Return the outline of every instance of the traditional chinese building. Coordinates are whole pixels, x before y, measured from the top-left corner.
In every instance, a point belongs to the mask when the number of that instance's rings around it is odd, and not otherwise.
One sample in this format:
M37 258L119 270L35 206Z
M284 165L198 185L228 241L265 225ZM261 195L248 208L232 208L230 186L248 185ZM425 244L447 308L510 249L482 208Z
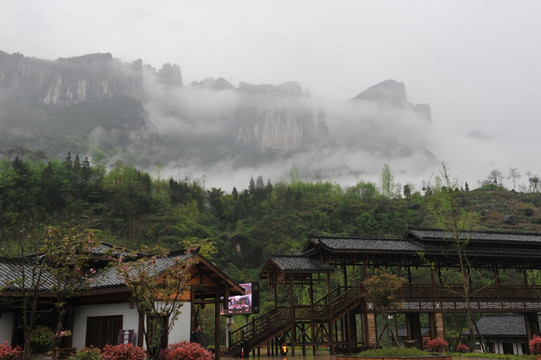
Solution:
M392 312L406 318L407 339L422 348L421 316L428 316L431 338L445 338L444 314L449 313L463 313L468 309L480 313L515 313L523 318L527 339L540 332L537 314L541 309L541 286L528 280L532 271L541 269L541 234L466 231L457 237L439 230L409 228L402 238L311 236L302 250L293 252L289 255L274 255L269 258L259 275L274 292L274 307L270 312L263 314L232 334L232 346L244 345L245 352L265 343L274 350L273 339L279 334L287 333L290 345L307 346L329 346L332 352L350 352L376 346L378 339L377 314L381 312L367 294L362 283L377 269L383 269L407 280L400 290L401 302ZM468 296L464 296L464 287L459 275L461 262L467 261ZM296 303L294 293L295 288L308 289L309 299L301 304ZM276 293L284 290L288 291L288 306L279 306ZM314 294L314 284L326 287L326 295L317 298ZM476 274L484 274L482 282L476 283L473 269Z

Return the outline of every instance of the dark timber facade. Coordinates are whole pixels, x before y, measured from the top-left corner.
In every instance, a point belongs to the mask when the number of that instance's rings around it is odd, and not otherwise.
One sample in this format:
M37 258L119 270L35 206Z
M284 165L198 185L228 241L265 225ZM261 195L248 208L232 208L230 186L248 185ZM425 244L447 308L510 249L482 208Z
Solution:
M456 249L451 243L450 235L438 230L410 228L402 238L339 237L311 236L302 250L290 255L276 255L270 257L260 273L260 278L266 281L274 293L274 309L255 318L249 323L231 334L231 346L243 346L246 353L265 343L270 349L269 354L277 353L274 337L287 332L289 343L294 346L312 346L314 353L318 346L329 346L331 353L340 352L348 353L376 346L378 334L376 321L378 312L372 300L366 297L362 283L377 268L384 269L404 278L406 282L401 291L402 304L392 312L405 316L409 340L422 348L421 314L428 314L431 338L445 338L444 313L466 312L467 307L460 280L453 281L449 274L456 274L459 262ZM541 286L529 281L532 270L541 270L541 234L529 234L482 232L461 233L462 240L468 242L463 251L472 269L485 274L483 283L475 284L475 277L470 284L469 309L477 313L520 313L524 318L528 340L540 333L537 314L541 309ZM278 292L288 289L288 306L278 306ZM307 294L302 304L295 301L294 288L303 288ZM317 299L313 290L316 283L321 287L322 281L326 286L326 295Z

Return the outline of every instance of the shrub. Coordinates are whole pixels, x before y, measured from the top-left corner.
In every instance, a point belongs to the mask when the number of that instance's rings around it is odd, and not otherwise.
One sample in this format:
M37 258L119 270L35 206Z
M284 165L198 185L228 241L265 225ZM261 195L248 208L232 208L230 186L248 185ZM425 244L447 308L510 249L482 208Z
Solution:
M146 355L142 347L134 346L131 344L120 344L115 346L109 345L105 346L101 355L101 360L146 360Z
M190 360L194 359L203 360L210 360L214 359L214 355L210 351L206 350L198 343L190 342L183 341L183 342L171 344L164 350L160 352L160 356L165 360Z
M36 327L33 332L30 344L30 348L32 353L37 354L46 353L54 349L54 331L47 327L42 326L40 327Z
M456 352L462 353L466 353L470 351L469 347L467 345L463 344L458 344L456 350L458 351Z
M7 342L4 342L4 343L0 345L0 360L18 360L22 358L23 351L22 350L18 345L14 348L10 346Z
M70 355L69 360L100 360L101 352L99 348L93 347L85 347L80 350L71 356Z
M427 346L429 350L433 352L437 352L441 353L442 352L446 352L448 348L448 342L443 339L437 338L430 340L427 342Z
M533 335L533 337L529 342L529 348L531 353L537 355L541 354L541 337L538 335Z

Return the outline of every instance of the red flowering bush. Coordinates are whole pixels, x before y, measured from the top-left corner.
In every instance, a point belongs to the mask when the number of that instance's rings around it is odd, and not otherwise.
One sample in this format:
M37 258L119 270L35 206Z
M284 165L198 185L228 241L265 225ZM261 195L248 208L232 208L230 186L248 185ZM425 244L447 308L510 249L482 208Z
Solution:
M142 347L134 346L131 344L120 344L115 346L107 345L105 346L101 354L101 360L146 360L146 355Z
M442 352L446 352L448 348L448 342L443 339L437 338L430 340L426 343L428 348L431 352L436 352L440 353Z
M533 337L529 342L529 348L531 353L537 355L541 354L541 337L538 335L533 335Z
M23 351L22 350L18 345L14 348L10 346L7 342L4 342L4 343L0 345L0 360L17 360L22 358Z
M470 351L469 347L467 345L463 344L458 344L456 349L457 351L457 352L461 353L465 353Z
M175 343L170 345L164 350L160 352L160 356L165 360L214 360L214 355L211 351L205 350L199 343L190 342L182 341L184 342Z

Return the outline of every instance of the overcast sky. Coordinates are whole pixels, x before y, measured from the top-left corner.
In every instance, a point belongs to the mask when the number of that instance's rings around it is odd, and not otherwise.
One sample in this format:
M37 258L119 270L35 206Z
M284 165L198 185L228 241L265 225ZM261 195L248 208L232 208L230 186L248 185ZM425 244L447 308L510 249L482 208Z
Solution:
M185 83L210 77L224 77L237 86L239 81L276 84L293 80L310 89L313 96L341 99L352 98L370 86L387 79L405 82L409 100L414 103L428 103L432 106L434 138L431 150L464 178L478 178L496 167L506 174L510 167L541 174L540 147L541 121L541 0L491 1L375 0L370 1L268 0L189 1L175 0L90 0L0 0L0 50L48 59L75 56L98 52L109 52L121 60L130 62L140 58L158 68L166 62L180 64ZM465 135L474 129L486 134L490 139L472 143Z

